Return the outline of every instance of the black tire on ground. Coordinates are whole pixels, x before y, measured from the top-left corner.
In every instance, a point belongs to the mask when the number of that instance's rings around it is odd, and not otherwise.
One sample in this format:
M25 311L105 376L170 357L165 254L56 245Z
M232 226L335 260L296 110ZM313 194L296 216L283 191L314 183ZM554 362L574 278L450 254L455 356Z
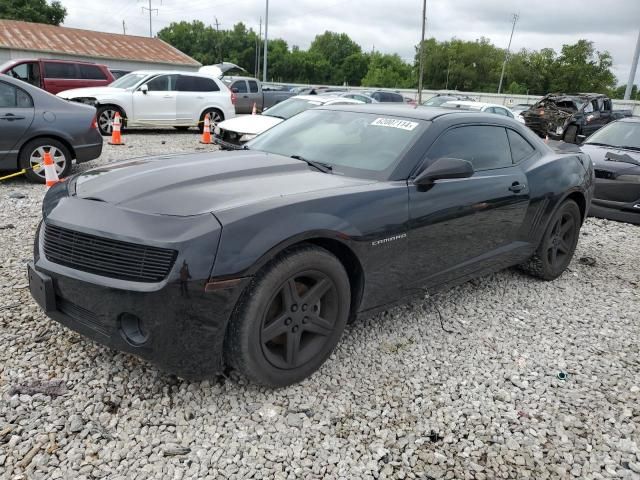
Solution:
M536 252L521 268L528 273L544 280L553 280L560 276L568 266L576 249L581 225L581 213L577 204L572 200L566 200L559 208L550 221Z
M52 156L58 175L61 178L68 176L71 170L73 157L66 145L56 139L45 137L41 137L30 141L22 147L19 157L19 165L21 169L27 169L25 176L29 181L39 183L45 183L45 176L43 164L44 160L44 153L49 152ZM40 168L34 170L31 168L37 164L41 164Z
M283 253L268 264L255 276L237 305L227 330L224 351L226 364L234 368L253 382L272 387L282 387L296 383L311 375L325 362L339 341L349 316L350 304L350 286L347 274L341 262L327 250L310 245L301 245Z
M98 107L96 115L98 126L100 133L104 136L110 136L112 132L112 123L116 112L120 114L121 118L121 130L123 130L126 123L126 119L124 114L122 110L116 106L112 105L105 105Z
M218 123L224 121L224 114L220 110L213 108L204 111L200 118L198 125L198 129L201 134L204 128L204 120L207 114L210 114L210 120L213 124Z
M563 138L564 142L569 143L576 143L577 136L578 132L578 129L576 125L570 125L566 130Z
M179 131L185 131L189 130L190 127L188 126L174 126L173 128Z

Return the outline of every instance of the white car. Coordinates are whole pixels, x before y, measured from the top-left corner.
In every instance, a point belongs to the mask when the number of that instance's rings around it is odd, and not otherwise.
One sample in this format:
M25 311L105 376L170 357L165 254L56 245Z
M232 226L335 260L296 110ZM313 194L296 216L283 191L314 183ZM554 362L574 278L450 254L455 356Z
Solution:
M458 108L468 110L473 110L507 116L516 120L524 124L524 119L519 115L514 114L510 109L501 105L481 102L467 101L448 101L441 106L444 108Z
M107 87L82 88L63 91L57 95L66 99L96 106L98 127L103 135L110 135L115 114L119 113L126 126L172 126L181 129L197 126L201 131L205 115L210 114L211 121L216 123L235 117L232 92L220 80L209 74L173 71L135 71L120 78Z
M241 149L245 143L254 138L261 133L295 115L301 112L318 106L327 105L350 104L363 104L364 102L358 100L337 96L313 95L299 95L281 102L266 110L260 115L244 115L219 123L214 130L213 141L225 149Z

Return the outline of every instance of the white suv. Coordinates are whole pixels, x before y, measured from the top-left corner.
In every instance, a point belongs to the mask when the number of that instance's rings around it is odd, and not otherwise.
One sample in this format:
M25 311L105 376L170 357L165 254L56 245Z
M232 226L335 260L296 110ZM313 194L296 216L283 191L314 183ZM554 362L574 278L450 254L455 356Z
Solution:
M97 108L98 127L103 135L110 135L116 112L120 113L126 126L173 126L178 129L185 129L197 125L201 131L205 114L210 114L211 120L216 123L234 117L233 93L219 80L207 74L173 71L135 71L120 78L106 87L82 88L63 91L57 96L70 100L93 105Z

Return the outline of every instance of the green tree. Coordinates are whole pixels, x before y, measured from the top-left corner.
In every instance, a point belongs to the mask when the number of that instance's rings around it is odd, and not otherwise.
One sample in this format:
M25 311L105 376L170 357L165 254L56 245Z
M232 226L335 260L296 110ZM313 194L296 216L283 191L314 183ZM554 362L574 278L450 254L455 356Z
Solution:
M329 78L329 83L337 85L341 85L345 82L351 85L357 85L366 73L366 60L362 55L361 47L355 42L345 33L338 33L326 31L322 34L316 36L309 49L309 53L317 54L328 62L331 66Z
M399 88L406 88L413 86L412 73L412 66L406 63L396 54L383 54L376 52L371 54L369 62L369 68L365 76L362 81L362 86L376 87Z
M582 39L572 45L563 45L560 55L556 58L555 67L556 72L551 83L551 90L566 92L603 92L615 88L616 80L611 70L613 63L611 55L607 52L596 51L593 42Z
M4 19L17 20L55 25L60 25L64 20L67 14L67 11L58 0L53 1L50 6L46 0L0 0L0 18Z

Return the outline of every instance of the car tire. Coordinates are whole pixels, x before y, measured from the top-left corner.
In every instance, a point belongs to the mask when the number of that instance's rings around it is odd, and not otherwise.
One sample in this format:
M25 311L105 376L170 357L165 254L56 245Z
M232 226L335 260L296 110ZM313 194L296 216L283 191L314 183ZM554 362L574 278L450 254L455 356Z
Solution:
M581 213L577 204L572 200L567 200L557 210L549 223L537 250L527 263L521 266L527 273L547 281L556 279L566 270L574 254L578 241L581 224Z
M59 179L68 176L72 167L72 156L68 147L61 142L55 139L46 137L41 137L30 141L23 146L20 152L19 159L19 165L21 169L26 169L25 177L30 181L37 183L45 183L45 176L43 164L44 160L44 153L48 151L52 156ZM33 165L39 164L40 168L33 170Z
M578 133L578 129L576 125L570 125L566 130L563 138L564 142L569 143L576 143L576 141Z
M283 253L268 264L255 276L237 304L226 333L224 351L226 364L234 368L251 381L270 387L283 387L299 382L314 373L328 358L339 341L349 316L350 302L350 286L347 274L341 262L327 250L309 245L303 245Z
M121 109L113 105L104 105L97 108L96 117L99 131L104 136L111 136L112 132L112 123L116 113L119 113L121 117L121 130L123 130L126 122L125 114Z
M219 123L224 121L224 115L219 109L211 108L213 109L208 109L204 111L200 118L198 125L198 129L201 134L204 129L204 120L207 114L211 114L210 119L212 123Z

